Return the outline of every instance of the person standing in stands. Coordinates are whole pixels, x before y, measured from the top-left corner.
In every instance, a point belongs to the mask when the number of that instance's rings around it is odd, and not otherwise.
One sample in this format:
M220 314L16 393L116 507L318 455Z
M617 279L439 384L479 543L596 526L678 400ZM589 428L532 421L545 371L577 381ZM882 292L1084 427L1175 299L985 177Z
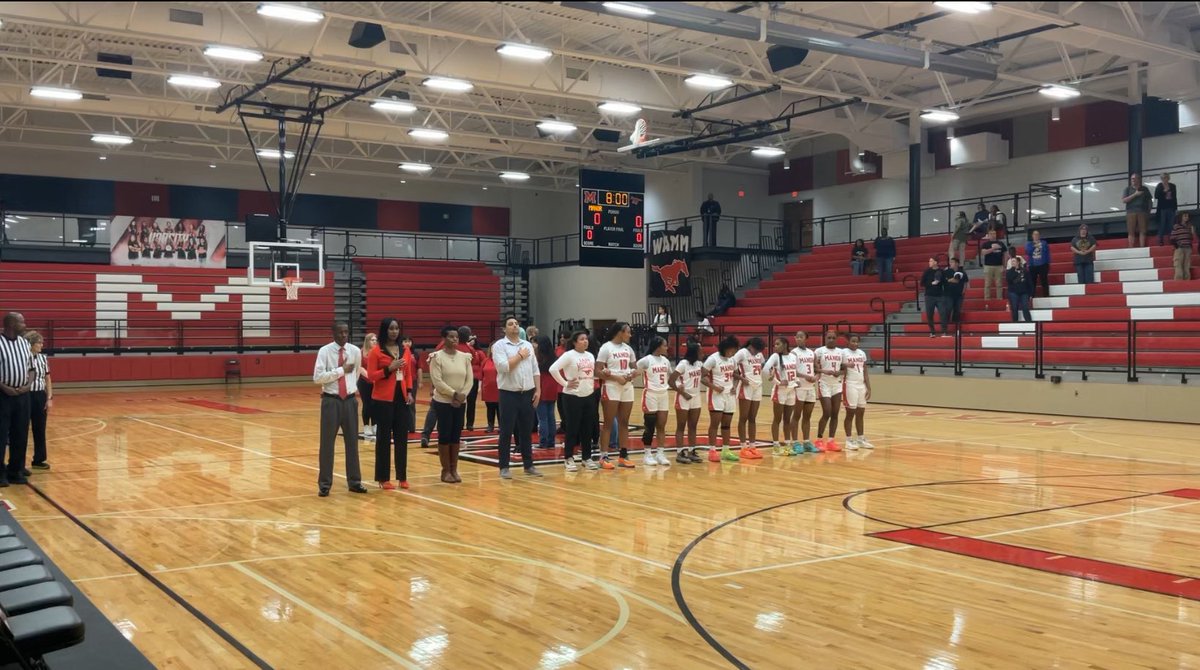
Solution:
M962 307L966 288L969 283L969 277L963 268L958 258L951 258L950 263L950 269L945 273L944 296L947 318L951 322L961 326L962 320Z
M988 222L988 229L996 231L998 238L1006 238L1007 234L1007 219L1005 214L1001 212L998 206L993 205L990 210Z
M851 263L852 275L860 275L864 274L868 253L864 240L858 238L851 249Z
M1143 185L1142 180L1139 174L1135 173L1130 175L1130 185L1124 189L1122 200L1126 209L1126 220L1128 236L1128 244L1130 248L1146 246L1146 235L1151 204L1151 194L1148 188Z
M34 373L30 391L31 423L34 445L31 467L34 469L47 470L51 468L47 461L47 445L46 434L48 414L53 405L53 391L49 365L47 356L43 353L44 337L36 331L28 331L24 336L30 344Z
M722 315L736 304L736 296L728 284L723 284L718 294L716 304L711 314L713 316L718 316Z
M965 212L960 211L955 220L955 226L948 250L948 258L953 259L957 258L962 259L966 259L966 250L967 242L970 237L970 233L971 227Z
M722 212L720 203L716 201L713 194L709 193L706 201L701 204L700 213L703 225L703 238L704 242L703 246L713 247L717 246L717 226Z
M466 404L473 382L471 354L459 349L459 330L447 325L441 332L443 346L436 351L430 360L430 376L433 389L431 403L433 412L437 414L439 458L441 462L441 481L445 483L462 483L457 468Z
M23 473L31 413L30 408L31 395L30 390L35 377L32 352L29 341L24 338L25 322L23 315L15 311L5 315L3 322L3 333L0 337L0 464L3 460L7 446L8 458L6 470L0 472L0 487L6 487L10 484L23 484L28 482Z
M525 474L532 477L542 477L542 473L534 466L531 439L535 418L535 408L540 400L540 375L533 345L528 341L519 338L520 325L515 316L505 320L505 337L493 344L493 359L497 372L497 383L499 390L499 431L498 456L501 479L512 479L509 467L511 443L515 436L519 447Z
M1175 246L1173 260L1175 280L1191 280L1191 264L1192 248L1197 238L1196 231L1190 220L1190 215L1187 211L1176 214L1174 225L1170 237L1170 241Z
M1157 206L1157 229L1158 245L1163 246L1172 235L1178 206L1176 185L1170 182L1170 173L1162 173L1160 182L1155 189L1154 195Z
M930 333L930 339L937 336L934 323L934 316L935 312L940 315L943 337L948 336L947 329L948 321L945 300L945 271L940 268L936 258L930 258L927 267L922 276L920 283L924 290L925 300L924 311Z
M1076 235L1071 242L1074 263L1077 275L1078 284L1091 284L1094 280L1094 265L1097 245L1097 241L1089 232L1086 224L1081 224Z
M657 309L657 313L653 319L651 324L657 333L665 339L669 336L673 323L669 312L669 308L665 305L659 305Z
M1034 230L1032 234L1032 239L1026 242L1025 248L1028 259L1028 267L1031 283L1031 296L1036 297L1039 280L1045 290L1044 292L1046 297L1050 296L1048 281L1051 258L1049 245L1041 239L1040 231Z
M407 454L410 414L409 407L415 403L418 379L417 365L410 348L403 346L399 322L393 318L384 318L381 323L378 338L380 343L367 359L366 372L368 378L373 384L373 406L375 410L376 442L375 480L383 490L394 490L397 486L391 483L391 456L393 440L395 444L396 470L400 488L407 489Z
M347 323L336 323L333 329L333 341L319 349L314 368L313 381L322 387L321 399L318 488L320 497L328 496L332 485L335 443L338 432L342 433L345 451L346 479L351 493L368 493L362 482L359 462L357 421L358 417L357 380L363 364L361 349L348 343L349 327Z
M1002 300L1004 266L1008 250L1004 242L999 241L995 230L989 230L985 238L980 245L980 255L984 271L984 290L983 297L985 301L985 309L989 308L986 304L991 287L995 287L994 294L996 300Z
M873 242L880 281L886 283L893 281L893 268L896 255L896 244L894 239L889 236L888 230L885 226L881 232L880 236L876 238Z
M1030 309L1031 297L1030 277L1023 258L1015 255L1008 263L1006 275L1011 316L1013 323L1019 322L1019 313L1024 315L1026 322L1033 322Z

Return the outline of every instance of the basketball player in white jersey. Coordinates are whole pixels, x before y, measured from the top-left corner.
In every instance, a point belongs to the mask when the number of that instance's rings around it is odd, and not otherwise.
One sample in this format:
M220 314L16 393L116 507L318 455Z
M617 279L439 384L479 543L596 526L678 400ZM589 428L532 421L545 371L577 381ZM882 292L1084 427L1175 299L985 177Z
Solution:
M763 353L765 346L761 338L755 337L747 341L746 347L738 351L734 357L739 410L738 423L738 435L741 448L739 454L742 459L759 459L763 457L754 446L756 439L756 419L761 404L763 381L762 372L765 361Z
M738 350L738 341L736 337L728 336L721 340L716 351L703 364L701 384L707 388L708 404L710 411L710 424L708 433L709 449L708 460L712 462L729 461L740 461L739 457L729 449L731 424L736 403L734 391L736 365L732 358ZM719 426L722 439L719 455L717 449L717 432Z
M609 331L609 340L602 345L597 356L597 377L605 381L601 390L601 402L604 414L599 445L601 452L600 464L603 469L610 470L615 469L608 456L613 419L617 421L619 455L617 465L624 468L635 468L628 456L628 422L632 410L635 394L633 380L636 374L634 350L627 344L631 338L631 329L627 322L616 322Z
M773 343L774 352L763 367L763 374L773 381L772 399L774 412L771 430L774 456L788 456L793 454L790 444L795 441L793 414L796 403L796 358L789 352L787 339L783 337L776 337ZM784 441L781 445L779 432L781 423L783 427Z
M649 466L670 466L669 460L664 453L665 447L666 424L670 408L669 393L669 382L672 370L670 362L665 355L668 349L667 341L662 337L656 336L650 339L649 348L650 354L637 361L636 368L643 373L644 386L642 408L644 414L655 416L654 436L657 447L656 453L648 445L644 453L644 465Z
M676 390L676 401L677 427L675 437L675 443L678 448L677 461L681 463L698 463L702 461L695 453L697 438L697 428L703 402L701 391L702 364L700 360L700 342L688 342L684 357L677 364L669 381L671 387ZM687 441L684 440L685 425L687 429Z
M818 371L818 396L823 410L818 425L817 447L824 451L841 451L836 442L836 431L842 399L842 384L845 374L843 366L844 349L837 347L837 333L831 330L825 334L825 345L814 351L815 366ZM831 435L828 440L824 439L825 429L828 424Z
M818 378L815 367L815 352L807 347L807 333L799 330L796 334L796 347L791 353L796 362L797 390L797 405L792 415L792 434L795 441L792 447L793 455L808 453L817 453L822 450L810 440L811 432L811 415L817 400L817 386ZM802 436L803 442L798 439Z
M847 409L844 426L848 450L874 449L873 445L867 441L864 435L864 415L871 393L869 375L867 368L868 359L867 352L860 348L860 335L854 334L849 337L848 348L844 350L845 379L843 401ZM853 437L852 424L856 425L858 438Z

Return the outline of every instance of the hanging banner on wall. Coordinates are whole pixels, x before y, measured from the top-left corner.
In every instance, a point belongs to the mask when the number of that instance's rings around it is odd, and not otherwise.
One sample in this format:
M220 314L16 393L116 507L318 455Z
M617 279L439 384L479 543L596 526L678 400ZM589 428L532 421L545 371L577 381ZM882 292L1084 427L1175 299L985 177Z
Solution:
M690 276L690 253L691 227L686 227L672 230L655 231L651 233L649 266L650 274L650 298L689 297L692 291Z
M212 268L226 268L226 225L224 221L146 217L116 216L110 223L111 256L110 263L114 265L131 266Z

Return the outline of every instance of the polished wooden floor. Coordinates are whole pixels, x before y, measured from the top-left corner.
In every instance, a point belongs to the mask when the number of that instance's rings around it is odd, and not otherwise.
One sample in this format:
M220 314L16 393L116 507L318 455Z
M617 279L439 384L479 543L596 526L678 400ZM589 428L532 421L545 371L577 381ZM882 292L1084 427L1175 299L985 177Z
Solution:
M868 411L868 431L877 451L611 472L564 473L562 466L545 466L545 479L501 482L495 469L464 462L461 486L440 484L436 453L413 449L409 491L349 495L340 478L330 498L316 497L317 399L311 384L237 389L152 389L123 392L60 392L50 423L52 472L37 472L32 481L48 496L188 602L271 668L933 668L1200 668L1200 601L904 544L868 534L936 524L938 531L1099 561L1200 579L1200 500L1156 494L1200 487L1200 446L1193 426L879 406ZM14 486L0 492L45 550L152 662L163 668L254 668L252 660L30 489ZM362 449L364 473L372 472L372 449Z

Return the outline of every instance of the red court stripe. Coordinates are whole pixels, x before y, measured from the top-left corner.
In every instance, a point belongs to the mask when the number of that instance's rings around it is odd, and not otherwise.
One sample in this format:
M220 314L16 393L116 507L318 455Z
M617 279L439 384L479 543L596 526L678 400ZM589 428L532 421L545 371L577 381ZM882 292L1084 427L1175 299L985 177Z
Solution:
M179 402L204 408L225 411L240 414L252 414L267 413L266 411L254 408L245 407L201 399L191 399L187 400L176 400Z
M872 537L1000 563L1074 577L1166 595L1182 597L1200 601L1200 579L1133 566L1068 555L929 530L912 528L873 533Z
M1200 489L1188 488L1184 488L1165 492L1162 494L1181 498L1192 499L1196 499L1200 500Z

